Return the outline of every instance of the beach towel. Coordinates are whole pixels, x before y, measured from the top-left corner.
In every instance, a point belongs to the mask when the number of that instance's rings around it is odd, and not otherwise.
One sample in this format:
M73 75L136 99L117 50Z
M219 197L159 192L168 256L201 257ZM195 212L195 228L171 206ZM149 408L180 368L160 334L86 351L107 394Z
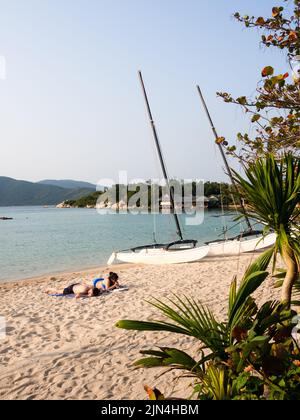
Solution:
M113 291L108 291L111 292L117 292L128 291L129 289L129 287L127 286L120 286L120 288L112 290Z
M124 285L125 286L121 286L120 288L109 291L108 291L104 294L109 293L120 292L124 291L128 291L129 289L129 287ZM66 295L62 294L49 294L49 296L54 297L72 298L75 298L75 294ZM89 298L89 296L82 296L81 298L86 299L84 298ZM100 297L103 295L101 294L98 296L96 297Z

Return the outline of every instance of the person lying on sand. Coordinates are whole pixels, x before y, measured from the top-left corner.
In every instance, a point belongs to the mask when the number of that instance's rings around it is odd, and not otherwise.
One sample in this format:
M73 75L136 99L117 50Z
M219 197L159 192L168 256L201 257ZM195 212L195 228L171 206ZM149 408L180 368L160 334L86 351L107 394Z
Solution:
M101 291L104 292L112 291L113 290L118 289L121 287L119 283L119 277L117 273L111 272L109 274L103 278L98 278L94 280L93 279L92 286L95 287Z
M47 294L56 294L67 295L71 295L75 294L76 299L78 299L82 297L96 297L98 296L103 292L98 288L90 285L78 283L77 284L73 284L63 289L59 289L49 288L46 291Z

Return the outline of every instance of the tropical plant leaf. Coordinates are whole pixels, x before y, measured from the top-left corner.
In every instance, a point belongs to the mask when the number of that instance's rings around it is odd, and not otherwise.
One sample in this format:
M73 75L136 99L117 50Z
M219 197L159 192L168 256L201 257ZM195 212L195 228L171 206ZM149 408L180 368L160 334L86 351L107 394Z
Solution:
M164 331L171 332L179 334L192 335L191 332L183 328L177 326L173 324L169 324L165 322L159 322L161 321L153 322L148 322L129 320L121 320L114 325L118 328L129 330L144 331Z
M269 336L256 336L245 345L242 352L243 358L245 360L249 357L250 353L255 350L255 349L264 347L269 341Z
M172 306L166 304L156 299L149 303L158 309L167 317L188 330L191 336L193 336L202 342L207 347L218 353L221 351L222 355L224 343L228 341L228 332L225 325L218 322L210 310L199 302L194 299L189 298L185 296L181 297L175 295L173 299L169 299L169 301Z
M165 400L165 398L164 396L158 389L154 388L150 388L150 387L146 385L144 388L148 395L149 399L154 401L157 400Z
M173 348L161 348L161 351L159 352L151 350L142 351L141 354L149 355L155 356L141 359L134 363L135 366L140 367L170 367L178 369L186 370L190 372L199 372L199 365L197 361L183 351Z
M237 278L236 275L232 283L231 284L229 294L229 308L228 315L230 318L230 314L231 312L233 307L236 300L237 292Z
M240 309L241 308L245 308L247 300L251 295L263 282L268 276L268 272L263 271L261 272L256 272L249 274L244 278L242 283L237 293L235 301L231 309L228 322L231 327L237 324L237 320L235 316Z
M255 114L255 116L254 114L251 120L252 123L254 123L260 120L261 116L259 114Z
M264 158L260 158L245 167L246 180L234 170L234 178L240 189L241 193L247 202L249 208L247 211L257 221L276 233L277 237L274 247L274 252L273 271L276 263L276 255L279 251L284 260L289 259L300 266L300 252L299 229L299 210L297 207L299 203L300 191L300 158L287 152L280 160L276 160L271 153ZM285 300L290 301L290 297L285 296Z
M266 271L270 263L274 253L274 249L272 246L271 248L267 250L258 257L247 269L243 277L242 283L249 275L250 275L256 272L259 272Z
M202 389L207 395L211 395L211 400L228 400L232 399L233 395L232 388L229 382L228 374L224 366L216 366L212 364L207 367L206 374L202 381Z
M262 75L263 77L272 76L274 73L274 68L270 66L265 67L262 71Z
M250 319L255 312L257 308L252 299L250 299L251 294L258 288L267 276L269 274L265 271L269 265L273 254L273 249L271 249L266 251L255 260L248 268L245 273L237 292L237 279L235 278L230 288L229 299L228 320L229 318L228 324L231 331L239 324L243 324L245 320Z
M287 271L286 269L281 269L283 270L278 270L278 273L272 276L273 278L278 279L284 279L286 275ZM276 282L275 287L281 287L283 282Z
M165 364L163 359L158 358L154 357L150 357L148 358L144 358L134 362L134 366L136 367L145 368L150 368L165 367L169 365L167 364Z
M173 299L168 299L169 305L157 299L147 303L149 303L160 311L170 322L161 321L149 322L125 320L117 322L116 326L127 330L150 331L166 331L191 336L199 340L205 347L210 349L214 355L223 358L227 358L224 350L229 344L229 335L226 324L218 322L210 310L199 302L186 296L180 297L175 295Z
M277 233L279 237L279 245L282 239L281 236L285 230L291 232L290 225L296 211L296 207L299 202L300 184L300 159L290 154L286 154L278 164L273 155L269 155L264 159L258 159L256 162L245 167L245 171L247 179L245 179L234 170L234 179L239 186L242 194L248 203L251 215L259 222L264 224Z

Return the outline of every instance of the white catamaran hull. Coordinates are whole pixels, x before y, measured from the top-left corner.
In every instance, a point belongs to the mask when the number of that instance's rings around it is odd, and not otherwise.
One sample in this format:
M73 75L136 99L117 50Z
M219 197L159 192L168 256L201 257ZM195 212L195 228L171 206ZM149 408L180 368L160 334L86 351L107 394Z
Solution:
M218 256L232 256L263 249L270 247L275 244L276 238L276 234L274 233L264 236L258 235L253 238L253 236L246 237L241 240L237 239L220 242L211 243L209 246L210 248L209 252L207 256L209 257Z
M132 263L137 263L153 265L175 264L179 264L193 262L200 260L205 257L206 257L209 251L209 246L203 246L190 249L178 250L166 250L162 248L154 249L143 249L139 251L135 251L118 252L112 255L112 256L108 262L110 265L116 259L123 262Z
M167 250L163 248L145 248L138 251L124 251L113 253L108 261L108 265L110 265L116 260L128 263L145 264L153 265L176 264L195 262L207 257L236 256L245 253L263 249L270 247L276 242L276 234L269 234L264 237L260 235L256 235L255 237L246 237L241 240L237 239L213 243L212 243L207 246L197 247L189 249L180 250Z

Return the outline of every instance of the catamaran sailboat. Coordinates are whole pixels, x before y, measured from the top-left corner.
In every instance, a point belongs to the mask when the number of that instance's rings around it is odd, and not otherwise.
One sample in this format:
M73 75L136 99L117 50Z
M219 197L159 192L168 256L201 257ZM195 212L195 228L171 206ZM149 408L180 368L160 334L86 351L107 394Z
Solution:
M145 86L141 72L139 72L139 76L144 97L149 118L159 159L164 178L169 191L170 203L170 209L176 225L176 232L178 236L178 241L166 244L155 244L138 247L113 253L108 261L108 265L110 265L116 260L124 262L149 264L153 265L168 264L174 264L194 262L200 260L206 256L210 249L209 245L197 247L197 240L184 240L182 231L179 219L175 209L174 190L170 187L170 183L157 132L150 106Z
M116 252L112 254L108 261L109 266L116 260L129 263L138 263L155 265L170 264L178 264L198 261L208 256L230 256L262 249L272 246L275 243L276 235L272 234L265 236L259 231L254 231L248 218L242 202L241 203L245 219L250 230L234 238L214 241L201 246L197 246L197 240L184 240L183 235L178 216L175 209L174 191L171 187L156 128L152 114L141 71L139 76L151 126L164 178L169 190L171 211L176 225L176 232L179 238L178 241L166 244L155 244L142 246ZM217 139L218 137L199 86L197 86L199 93ZM227 171L231 178L233 185L235 185L224 151L219 143L220 150L224 160Z

